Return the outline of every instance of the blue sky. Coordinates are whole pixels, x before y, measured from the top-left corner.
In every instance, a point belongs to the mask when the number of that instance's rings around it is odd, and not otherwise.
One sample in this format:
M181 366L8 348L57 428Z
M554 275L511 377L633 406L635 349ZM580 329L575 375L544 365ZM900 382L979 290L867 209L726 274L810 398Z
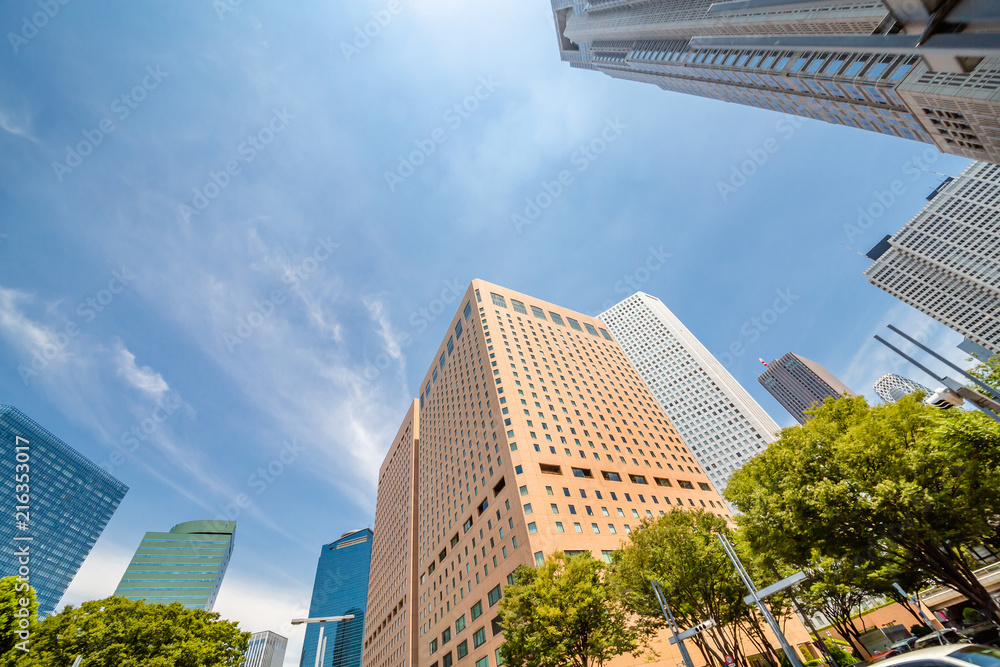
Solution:
M913 142L693 97L570 68L559 60L551 14L545 0L511 0L503 5L443 0L275 4L252 0L202 0L181 3L65 2L41 29L0 45L0 401L13 404L96 462L108 462L124 436L165 406L162 422L113 469L131 490L63 601L74 603L111 594L143 532L218 514L243 493L253 502L239 509L237 547L216 609L249 630L275 629L292 637L287 665L297 664L302 631L284 624L307 606L320 545L372 522L378 466L453 311L434 318L435 300L479 277L594 315L632 292L629 282L661 299L720 357L736 342L745 350L726 365L782 426L793 421L757 384L761 364L792 350L825 365L856 390L870 394L872 380L891 369L927 383L870 339L890 321L949 351L962 339L870 285L861 274L869 263L839 244L866 250L912 217L942 177L912 169L916 157L927 169L955 175L968 163ZM32 1L0 8L2 32L22 33L24 17L42 10ZM900 192L864 229L848 227L898 179ZM764 330L751 323L769 309L781 291L792 305ZM257 471L280 458L291 461L261 486ZM651 254L670 255L655 272L642 269ZM366 42L356 36L377 17L383 22ZM385 369L365 375L380 354Z

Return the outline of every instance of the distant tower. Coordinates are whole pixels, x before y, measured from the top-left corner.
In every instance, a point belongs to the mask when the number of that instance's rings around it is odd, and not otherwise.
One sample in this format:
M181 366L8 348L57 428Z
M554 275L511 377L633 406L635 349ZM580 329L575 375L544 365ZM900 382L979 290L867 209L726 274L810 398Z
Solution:
M956 177L947 179L928 197L929 203L898 232L867 254L874 262L864 273L871 283L965 336L970 342L983 347L993 354L1000 353L1000 281L997 270L1000 259L1000 166L976 161Z
M345 533L337 540L324 546L319 559L309 612L311 618L347 615L354 615L353 619L335 623L325 629L323 643L326 648L322 667L361 667L370 569L371 564L373 532L368 528ZM315 663L319 624L308 624L300 662L300 667L313 667Z
M114 595L132 600L144 599L149 603L169 604L179 601L185 608L212 611L233 550L236 522L228 521L201 520L177 524L168 533L146 532Z
M618 303L600 316L679 433L718 490L723 491L731 474L775 440L779 427L728 371L658 298L639 292Z
M0 536L5 546L0 553L0 569L4 576L17 574L21 565L17 553L23 545L29 548L28 582L35 590L41 617L51 614L68 586L127 492L129 488L12 406L0 404L0 488L6 500L8 514L0 524ZM15 516L16 484L29 484L30 492L24 517Z
M820 404L828 397L855 396L853 392L828 371L819 364L793 353L788 353L780 359L772 361L767 370L757 379L800 424L804 424L808 418L804 411L816 404Z
M270 631L263 631L251 635L245 661L240 667L282 667L287 647L287 638Z
M887 403L893 403L910 394L918 390L924 391L928 395L932 393L929 389L913 381L898 375L891 373L887 373L879 378L874 384L873 388L882 400Z

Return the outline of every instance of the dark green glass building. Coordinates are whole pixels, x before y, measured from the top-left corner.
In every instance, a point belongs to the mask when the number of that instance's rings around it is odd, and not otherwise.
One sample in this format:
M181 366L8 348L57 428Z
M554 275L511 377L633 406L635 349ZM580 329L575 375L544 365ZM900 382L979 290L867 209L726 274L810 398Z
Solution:
M212 611L233 549L236 522L228 521L203 520L177 524L168 533L146 532L114 595L134 600L144 599L150 603L168 604L179 601L185 608L197 608Z

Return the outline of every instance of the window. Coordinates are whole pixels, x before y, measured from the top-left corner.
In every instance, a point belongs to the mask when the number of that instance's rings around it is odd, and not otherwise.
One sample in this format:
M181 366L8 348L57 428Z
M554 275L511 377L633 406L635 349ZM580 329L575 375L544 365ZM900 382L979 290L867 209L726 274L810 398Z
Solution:
M528 528L529 534L535 534L537 533L537 529L536 524L533 522L528 524Z
M472 311L471 302L468 302L464 310L464 320L468 320L471 315Z
M511 299L511 303L513 310L519 313L527 314L524 303L514 299Z
M710 490L710 486L709 485L705 483L699 482L698 484L700 489L704 491L708 491Z
M537 318L542 320L546 320L544 313L544 311L536 306L531 306L532 314Z
M491 292L491 297L493 304L502 307L506 308L506 302L503 296Z
M438 643L437 639L435 639L430 642L429 647L429 653L432 654L436 652L438 648Z
M636 484L648 484L644 476L630 474L629 477L632 482Z
M521 496L524 496L528 494L528 489L526 485L523 485L519 487L519 492Z
M575 468L571 468L573 476L577 477L593 479L593 475L590 469Z
M556 526L557 532L562 533L564 532L564 528L562 523L560 522L556 522Z
M485 627L480 627L473 635L473 644L475 648L477 648L486 642Z
M447 351L449 355L453 352L454 346L454 338L450 336L447 345Z
M501 586L497 585L495 588L488 592L488 596L489 606L491 607L497 603L502 597Z
M455 630L456 634L464 630L466 626L465 616L464 614L458 618L455 623ZM462 657L461 655L458 657Z
M523 505L524 514L529 515L533 513L533 509L530 503L528 503Z
M476 661L475 667L489 667L489 661L488 656L484 656L484 657Z
M605 339L610 340L608 341L613 340L611 336L604 328L600 328L600 332Z
M542 566L544 563L544 555L542 551L534 552L534 557L536 566Z
M478 514L481 515L488 507L488 499L484 499L484 500L477 508Z
M604 479L609 481L620 482L621 478L619 474L615 472L602 471L602 475Z
M506 483L505 478L502 477L498 483L493 487L494 496L497 496L505 487Z
M455 330L455 334L456 338L460 338L461 335L463 331L463 325L461 320L460 320L456 323Z
M476 602L471 609L471 619L474 620L478 618L482 613L482 600Z
M598 336L598 332L594 326L588 323L584 323L585 329L586 327L587 332L594 336Z
M457 658L461 659L467 656L468 652L468 641L466 640L457 645L456 650Z
M576 522L574 524L575 531L578 533L582 533L582 527L580 523Z
M694 489L693 485L690 481L686 481L678 480L678 484L681 488L686 489Z
M471 517L463 524L463 532L467 532L471 529L473 521Z
M504 663L503 664L503 659L501 649L498 648L495 652L495 659L497 667L501 667Z
M561 475L561 467L557 465L547 464L540 464L540 471L545 474Z
M562 326L565 326L564 322L561 316L556 313L550 311L549 314L553 322Z
M573 329L578 331L582 331L582 329L579 322L576 320L572 318L567 318L567 320Z
M443 629L445 630L442 632L441 645L445 644L450 641L451 637L451 627Z
M671 480L660 478L654 478L654 480L658 485L666 487L671 487L672 485L670 481Z

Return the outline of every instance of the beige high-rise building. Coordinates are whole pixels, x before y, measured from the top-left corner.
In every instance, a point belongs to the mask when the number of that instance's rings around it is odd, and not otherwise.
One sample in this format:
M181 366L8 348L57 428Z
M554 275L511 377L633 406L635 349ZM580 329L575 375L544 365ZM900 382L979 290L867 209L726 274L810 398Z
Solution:
M705 509L728 519L729 511L602 321L477 279L466 292L381 469L365 635L363 667L498 667L502 637L497 621L497 603L517 566L537 564L554 551L587 552L605 560L640 522L676 507ZM657 664L675 666L681 658L663 636ZM809 638L795 622L788 639L798 644ZM613 662L615 667L648 663L625 655Z

